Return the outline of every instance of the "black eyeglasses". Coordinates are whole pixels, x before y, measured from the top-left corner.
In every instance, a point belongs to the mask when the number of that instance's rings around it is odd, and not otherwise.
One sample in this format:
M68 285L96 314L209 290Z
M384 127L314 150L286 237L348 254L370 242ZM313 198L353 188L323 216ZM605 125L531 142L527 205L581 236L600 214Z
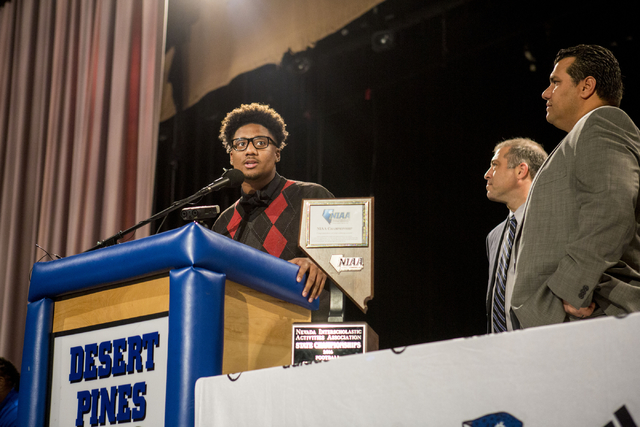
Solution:
M270 143L276 145L270 137L266 136L258 136L251 138L237 138L232 141L232 146L235 151L244 151L249 147L249 143L253 143L254 147L258 150L267 148Z

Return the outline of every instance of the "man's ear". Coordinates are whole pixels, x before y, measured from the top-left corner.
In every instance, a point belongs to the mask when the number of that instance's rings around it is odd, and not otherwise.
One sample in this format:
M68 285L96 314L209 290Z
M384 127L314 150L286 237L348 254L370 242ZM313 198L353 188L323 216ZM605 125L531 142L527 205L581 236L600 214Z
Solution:
M279 162L281 158L281 150L279 149L277 149L275 153L276 158L276 162Z
M581 83L580 97L586 100L596 93L596 81L594 77L588 75Z
M528 177L529 175L529 167L527 163L523 162L522 162L517 166L516 167L516 175L518 179L524 179Z

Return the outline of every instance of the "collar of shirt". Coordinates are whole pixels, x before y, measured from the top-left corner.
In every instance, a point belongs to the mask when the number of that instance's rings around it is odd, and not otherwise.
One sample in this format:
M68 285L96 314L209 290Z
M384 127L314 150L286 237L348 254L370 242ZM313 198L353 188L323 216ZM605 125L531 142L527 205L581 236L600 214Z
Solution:
M268 206L273 199L279 187L281 179L280 175L277 172L271 182L261 189L251 194L247 194L241 188L241 198L239 203L245 214L250 214L256 208Z
M524 214L525 209L525 205L524 203L514 212L510 212L509 215L509 220L514 215L517 222L517 228L519 228L522 222Z

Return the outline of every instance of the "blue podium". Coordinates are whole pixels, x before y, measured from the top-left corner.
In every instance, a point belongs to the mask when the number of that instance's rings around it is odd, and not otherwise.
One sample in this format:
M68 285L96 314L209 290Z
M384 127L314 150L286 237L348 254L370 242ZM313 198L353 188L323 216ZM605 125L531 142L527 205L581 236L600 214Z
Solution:
M19 426L70 425L59 420L59 416L74 420L76 426L129 424L136 426L148 425L164 413L164 426L194 426L194 386L198 378L251 369L288 364L290 360L291 322L310 321L310 311L318 309L318 302L310 303L300 295L304 286L296 281L297 266L217 234L192 222L181 228L150 237L54 261L35 264L31 277L21 375Z

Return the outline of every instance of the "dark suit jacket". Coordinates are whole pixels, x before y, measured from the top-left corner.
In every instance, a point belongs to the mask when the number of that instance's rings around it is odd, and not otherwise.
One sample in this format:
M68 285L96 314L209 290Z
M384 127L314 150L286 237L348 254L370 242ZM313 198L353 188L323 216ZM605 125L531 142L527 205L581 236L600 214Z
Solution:
M606 315L615 315L640 310L640 208L637 203L640 190L640 131L623 111L614 107L601 107L584 116L563 140L543 165L532 185L528 199L517 252L515 285L510 305L523 328L558 323L570 320L563 309L562 298L575 307L587 307L594 300Z
M495 281L495 277L497 269L497 265L499 257L499 249L501 246L505 228L507 224L508 216L504 221L494 228L486 237L486 246L487 256L489 263L489 277L486 300L487 324L487 334L492 332L491 326L493 299L493 289Z

